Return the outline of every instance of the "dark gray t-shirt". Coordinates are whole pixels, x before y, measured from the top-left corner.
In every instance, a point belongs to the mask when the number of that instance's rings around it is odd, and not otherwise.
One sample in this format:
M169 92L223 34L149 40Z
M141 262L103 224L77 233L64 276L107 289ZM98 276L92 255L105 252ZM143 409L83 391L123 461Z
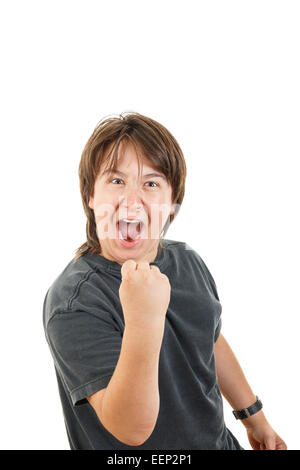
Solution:
M129 446L116 439L102 424L86 397L107 386L117 364L121 348L124 329L124 318L118 292L121 281L121 265L98 255L85 254L74 263L72 259L46 292L43 308L43 319L46 338L53 358L68 437L71 449L135 450L210 449L224 450L229 449L243 449L224 423L222 396L217 382L214 354L214 345L221 328L221 305L214 280L200 255L184 242L164 239L163 244L166 249L159 248L154 262L169 279L171 287L171 297L165 320L165 325L159 359L159 381L160 407L155 427L150 437L141 446Z

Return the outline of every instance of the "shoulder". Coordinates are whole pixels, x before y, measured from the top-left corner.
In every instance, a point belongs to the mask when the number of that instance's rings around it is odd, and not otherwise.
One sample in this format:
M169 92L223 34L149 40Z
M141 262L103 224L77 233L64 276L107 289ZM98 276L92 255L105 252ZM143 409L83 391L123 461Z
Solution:
M191 249L187 243L183 241L168 239L163 239L163 246L169 250L175 252L181 253L187 250Z
M206 263L203 258L196 249L192 247L189 243L182 241L173 240L167 239L169 240L164 240L164 244L168 250L171 255L176 259L177 264L181 264L187 275L193 273L201 276L208 287L215 297L219 300L216 284L214 279Z
M43 308L44 326L46 326L50 319L57 314L72 311L74 302L82 290L88 289L91 284L96 271L96 270L87 263L83 257L81 257L76 262L74 257L65 267L61 273L57 277L50 286L47 291L44 300Z
M164 245L167 249L170 266L175 267L172 265L180 266L182 268L179 270L182 274L185 270L187 274L197 270L197 271L201 270L201 272L205 270L204 263L201 257L197 251L186 242L182 241L166 239L164 241Z
M201 265L203 261L201 257L195 249L190 246L187 242L175 240L167 239L164 240L164 245L168 250L171 253L181 259L185 259L186 261L190 260L194 260L200 262Z

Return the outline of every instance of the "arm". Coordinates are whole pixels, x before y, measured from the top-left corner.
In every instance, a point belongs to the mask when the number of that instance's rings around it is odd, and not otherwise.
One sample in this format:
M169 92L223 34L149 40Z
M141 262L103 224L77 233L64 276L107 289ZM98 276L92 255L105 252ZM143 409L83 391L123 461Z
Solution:
M248 407L256 401L256 396L253 392L248 383L240 365L237 359L224 336L220 333L215 345L214 350L217 374L219 387L222 394L230 404L232 408L236 410ZM262 410L246 419L240 421L245 425L251 422L256 422L267 421Z
M141 445L151 434L155 426L159 410L158 366L160 350L163 336L164 322L161 322L161 328L150 329L142 332L139 328L125 327L119 359L113 374L107 387L88 398L104 427L119 440L125 444L134 446Z
M234 410L250 407L256 401L256 397L249 385L238 361L228 343L222 334L220 334L215 344L214 351L219 389ZM242 424L246 427L249 441L254 450L261 450L265 449L278 450L286 450L286 444L276 433L269 424L262 409L253 415L245 419L241 420Z
M104 427L119 440L129 445L136 446L143 444L151 435L155 426L159 411L159 386L158 382L159 358L163 336L167 309L170 301L171 287L168 277L160 272L158 266L150 266L149 261L142 261L138 263L130 259L124 262L121 269L122 279L119 290L119 295L124 315L125 325L119 359L107 388L98 397L90 401Z

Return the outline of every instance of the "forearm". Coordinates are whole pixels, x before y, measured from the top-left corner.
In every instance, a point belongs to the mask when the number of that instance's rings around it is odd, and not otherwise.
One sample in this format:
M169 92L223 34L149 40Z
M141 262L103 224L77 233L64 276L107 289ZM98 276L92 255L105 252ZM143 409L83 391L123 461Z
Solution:
M221 392L234 410L250 407L256 400L256 396L248 383L241 367L230 346L221 333L215 345L215 355L216 369L218 380L218 384ZM246 425L266 419L262 410L248 418L241 420L244 425Z
M158 371L159 357L163 335L164 322L161 327L150 332L125 327L119 359L114 372L103 397L101 411L101 420L104 426L120 441L130 445L139 445L149 437L154 429L159 411L159 400Z

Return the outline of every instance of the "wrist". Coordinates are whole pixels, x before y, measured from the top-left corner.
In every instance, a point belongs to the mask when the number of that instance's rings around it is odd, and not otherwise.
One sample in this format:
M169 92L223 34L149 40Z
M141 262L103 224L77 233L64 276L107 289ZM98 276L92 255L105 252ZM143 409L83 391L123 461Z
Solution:
M242 420L241 421L246 428L253 428L257 426L260 426L267 423L267 420L262 409L256 413Z
M146 351L150 348L151 350L156 349L160 350L162 343L164 332L164 326L160 327L145 328L141 328L137 325L133 326L125 325L123 336L123 340L129 341L133 345L134 345L142 351Z
M150 336L153 334L159 334L164 333L165 325L165 317L161 316L154 316L148 315L148 318L145 314L137 315L132 318L124 311L125 326L126 331L132 331L138 333L142 332L142 333Z

